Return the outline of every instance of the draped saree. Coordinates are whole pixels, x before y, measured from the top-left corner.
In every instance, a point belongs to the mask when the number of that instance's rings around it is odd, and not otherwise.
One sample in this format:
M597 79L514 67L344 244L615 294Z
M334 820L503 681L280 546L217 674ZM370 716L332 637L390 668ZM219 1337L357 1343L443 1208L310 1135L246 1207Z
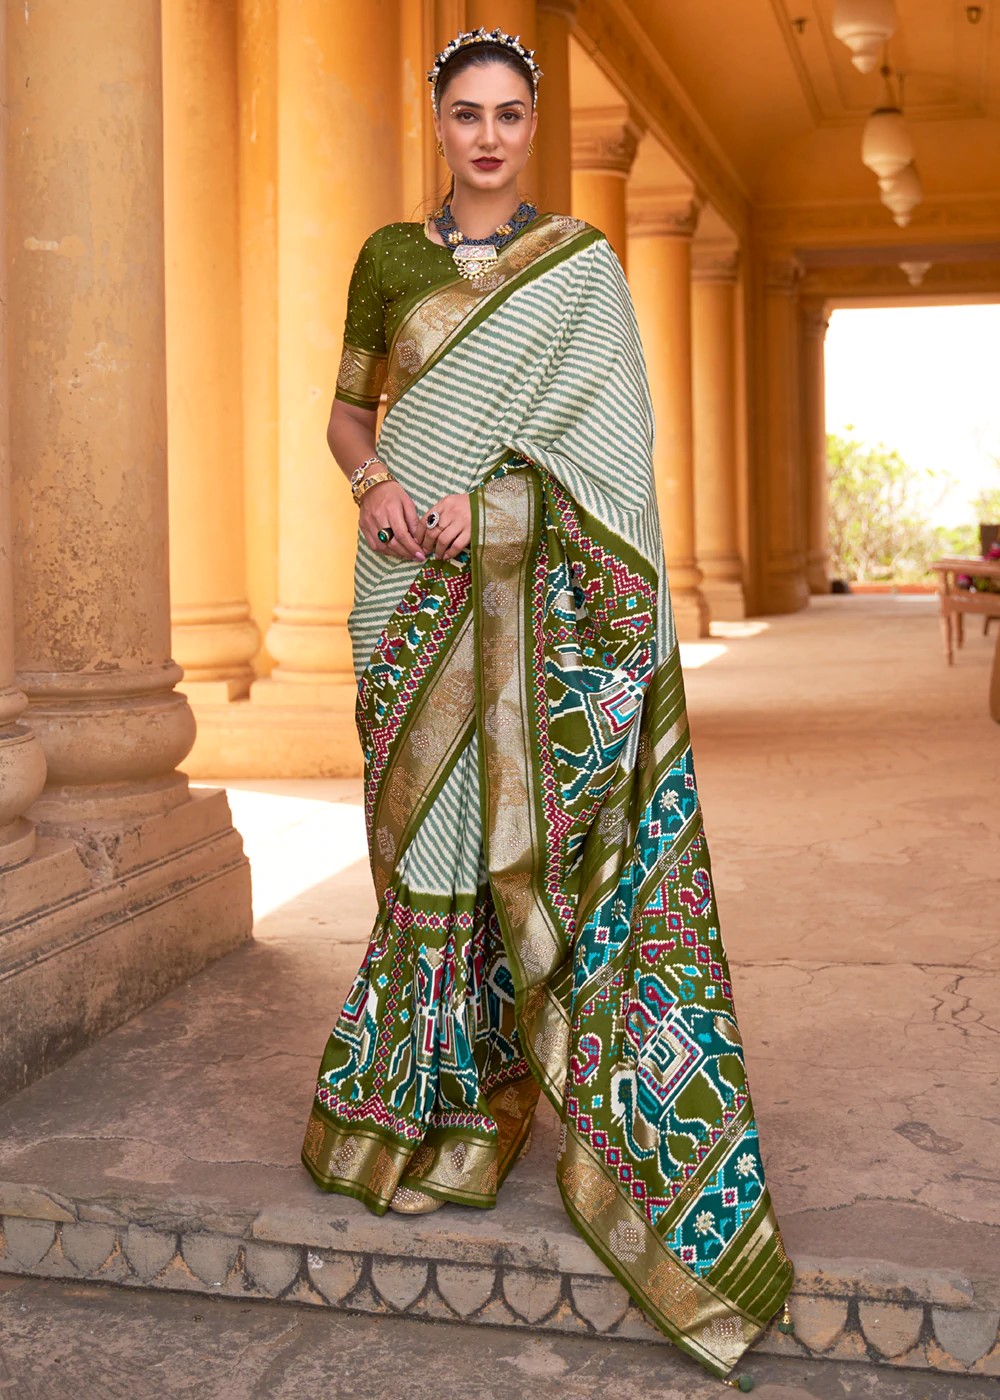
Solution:
M351 627L358 678L357 720L365 761L365 812L378 911L367 952L324 1053L301 1158L319 1187L355 1196L378 1214L407 1186L469 1206L489 1207L526 1141L539 1093L547 1095L562 1123L555 1172L572 1223L658 1328L713 1373L723 1377L783 1303L794 1278L766 1186L695 779L653 480L653 415L634 310L620 264L600 230L566 215L542 214L502 250L496 267L475 285L447 272L411 299L382 358L346 346L341 383L362 393L388 393L378 450L423 511L449 491L471 493L471 547L454 561L399 562L359 546Z

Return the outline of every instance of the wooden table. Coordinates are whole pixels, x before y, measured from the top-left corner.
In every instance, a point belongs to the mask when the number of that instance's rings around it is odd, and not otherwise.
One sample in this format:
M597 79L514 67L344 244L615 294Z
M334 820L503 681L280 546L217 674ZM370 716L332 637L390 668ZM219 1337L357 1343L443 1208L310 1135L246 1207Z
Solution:
M949 664L953 664L955 643L961 648L964 640L964 617L968 612L987 617L1000 617L1000 593L979 593L957 588L955 582L957 576L987 577L1000 580L1000 559L988 560L976 557L946 557L934 561L930 566L939 576L939 591L940 611L946 656ZM990 693L990 711L993 718L1000 724L1000 632L998 632L992 671Z

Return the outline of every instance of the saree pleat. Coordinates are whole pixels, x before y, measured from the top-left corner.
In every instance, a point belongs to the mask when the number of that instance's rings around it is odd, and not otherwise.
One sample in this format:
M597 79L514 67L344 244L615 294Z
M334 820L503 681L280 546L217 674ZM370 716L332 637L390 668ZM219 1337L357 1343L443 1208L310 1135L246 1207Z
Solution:
M359 678L358 723L365 760L366 815L378 913L367 955L324 1053L302 1159L320 1186L356 1195L382 1213L400 1183L467 1204L489 1206L526 1137L539 1091L548 1096L562 1122L556 1176L571 1221L659 1329L716 1375L725 1375L781 1305L794 1279L767 1189L697 789L652 476L652 411L634 314L618 261L596 229L565 217L545 215L503 251L491 287L433 289L402 321L388 355L389 404L378 446L422 509L450 489L470 492L473 526L470 551L451 563L399 564L360 548L351 627Z

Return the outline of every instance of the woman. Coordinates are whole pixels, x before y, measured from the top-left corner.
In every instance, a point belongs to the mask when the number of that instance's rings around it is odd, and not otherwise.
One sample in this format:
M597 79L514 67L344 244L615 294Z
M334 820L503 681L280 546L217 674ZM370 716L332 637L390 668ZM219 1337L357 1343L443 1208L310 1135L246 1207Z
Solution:
M319 1187L358 1197L373 1211L427 1212L448 1201L490 1208L511 1165L526 1148L540 1089L563 1121L556 1173L570 1219L656 1325L715 1374L723 1377L784 1301L793 1280L764 1180L697 795L653 482L653 416L635 315L621 266L602 232L583 221L518 202L516 181L532 150L538 65L514 37L481 30L456 37L430 70L438 144L453 171L451 200L425 223L392 223L368 237L354 269L329 441L361 507L354 608L351 614L370 855L379 908L368 951L326 1047L301 1157ZM375 446L376 411L384 384L389 405Z

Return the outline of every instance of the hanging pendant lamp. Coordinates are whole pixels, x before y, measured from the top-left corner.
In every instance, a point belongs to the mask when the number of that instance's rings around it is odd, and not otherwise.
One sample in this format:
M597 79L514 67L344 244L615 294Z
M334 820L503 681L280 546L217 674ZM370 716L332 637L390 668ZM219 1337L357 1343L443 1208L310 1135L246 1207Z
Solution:
M909 224L912 211L921 203L923 196L922 185L915 165L911 163L892 177L879 180L882 202L892 213L896 224L903 227Z
M864 129L862 141L862 162L881 179L889 179L905 169L916 157L912 138L900 108L896 106L884 106L875 109L868 118Z
M895 32L896 22L893 0L835 0L832 27L834 35L850 49L854 65L861 73L869 73L876 68L882 48Z

